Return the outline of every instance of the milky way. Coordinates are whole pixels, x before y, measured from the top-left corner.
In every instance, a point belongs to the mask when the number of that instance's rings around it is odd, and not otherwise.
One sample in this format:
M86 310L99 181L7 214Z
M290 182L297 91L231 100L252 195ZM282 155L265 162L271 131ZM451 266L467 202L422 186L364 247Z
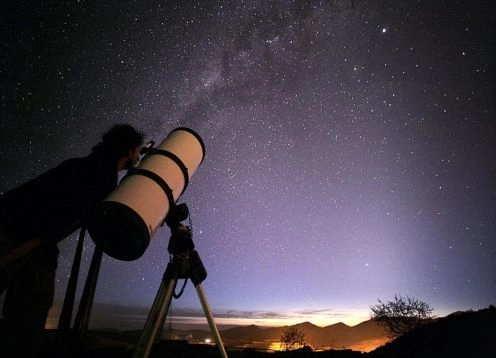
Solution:
M184 2L180 1L114 2L80 1L68 4L44 0L27 6L2 3L1 86L1 191L13 187L70 157L86 155L112 123L129 123L146 133L146 138L161 141L174 127L187 126L198 132L206 144L206 157L181 200L190 207L195 243L209 274L203 285L213 310L223 317L310 320L322 325L340 321L354 323L368 318L370 305L402 293L428 302L438 314L490 306L496 300L495 81L495 9L491 1L480 2L478 7L468 1L280 1ZM160 229L144 256L135 262L120 262L105 256L95 299L98 304L150 307L168 260L168 228ZM59 244L60 252L56 301L63 300L77 234ZM172 308L183 314L199 310L199 300L191 285ZM87 237L84 267L91 258L93 245ZM104 325L118 325L116 316Z

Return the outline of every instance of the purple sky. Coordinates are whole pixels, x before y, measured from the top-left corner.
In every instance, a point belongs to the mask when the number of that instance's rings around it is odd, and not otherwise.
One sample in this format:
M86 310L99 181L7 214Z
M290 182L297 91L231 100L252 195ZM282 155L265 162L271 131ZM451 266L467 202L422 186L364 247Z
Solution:
M484 0L477 6L469 1L267 1L187 2L177 1L117 2L85 1L69 4L43 0L26 6L3 2L0 25L5 36L0 47L1 98L1 188L3 192L73 156L84 156L113 123L130 123L146 133L147 140L161 141L174 127L187 126L198 132L206 144L206 157L180 201L188 204L192 218L195 243L209 274L203 285L215 315L223 322L276 324L309 320L322 326L340 321L351 324L370 318L369 306L398 294L415 297L430 304L440 316L457 310L480 309L496 303L495 68L494 3ZM93 325L142 327L147 308L151 306L167 262L168 228L160 229L144 256L133 263L104 258L95 302L108 308L95 312ZM63 300L77 235L61 243L56 300ZM202 315L196 292L189 283L183 296L173 302L171 317ZM91 260L92 244L88 237L84 262Z

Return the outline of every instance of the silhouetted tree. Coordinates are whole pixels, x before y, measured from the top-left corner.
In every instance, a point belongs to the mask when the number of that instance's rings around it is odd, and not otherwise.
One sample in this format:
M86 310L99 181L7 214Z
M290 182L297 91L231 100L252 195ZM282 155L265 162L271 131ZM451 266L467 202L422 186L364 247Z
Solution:
M305 334L302 330L299 329L295 326L291 326L284 329L280 340L281 342L281 346L286 350L292 350L304 347L306 345Z
M406 296L406 298L396 294L393 301L383 302L379 299L378 304L370 307L372 311L372 318L374 318L386 328L389 338L396 338L411 330L420 326L428 320L433 318L432 314L433 310L428 304L417 299Z

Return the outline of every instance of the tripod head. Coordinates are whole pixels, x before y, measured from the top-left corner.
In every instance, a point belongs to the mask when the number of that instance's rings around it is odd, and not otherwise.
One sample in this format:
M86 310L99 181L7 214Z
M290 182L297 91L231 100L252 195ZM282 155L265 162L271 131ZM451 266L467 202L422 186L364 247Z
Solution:
M186 204L184 203L173 206L166 217L165 222L171 231L171 235L168 246L168 252L172 255L194 250L194 244L192 238L192 232L190 227L183 224L180 222L186 220L189 216L189 211Z
M168 250L171 255L175 255L180 254L184 252L193 251L195 247L192 238L192 232L189 226L186 226L182 224L178 224L174 229L171 229L172 234L171 235L168 246Z
M171 208L165 220L171 231L171 235L168 246L169 253L172 257L171 262L166 271L166 275L170 275L173 273L179 278L190 278L192 282L197 285L206 279L207 274L206 270L195 248L192 236L193 236L191 228L181 223L189 217L189 211L186 204L182 203Z

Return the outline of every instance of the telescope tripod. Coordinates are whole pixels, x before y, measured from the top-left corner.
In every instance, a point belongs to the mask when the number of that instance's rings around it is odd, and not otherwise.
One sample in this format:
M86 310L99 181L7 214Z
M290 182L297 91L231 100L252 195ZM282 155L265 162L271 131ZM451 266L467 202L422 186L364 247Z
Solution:
M201 283L205 280L207 273L198 253L194 249L194 245L190 228L179 223L171 227L172 233L169 243L168 248L170 259L162 279L160 286L149 314L141 337L134 353L134 358L143 357L148 357L158 334L164 326L167 313L170 307L172 298L179 298L182 292L178 295L175 294L175 290L178 279L190 279L194 285L198 295L206 318L215 342L222 358L227 358L227 354L224 347L218 330L216 326Z

